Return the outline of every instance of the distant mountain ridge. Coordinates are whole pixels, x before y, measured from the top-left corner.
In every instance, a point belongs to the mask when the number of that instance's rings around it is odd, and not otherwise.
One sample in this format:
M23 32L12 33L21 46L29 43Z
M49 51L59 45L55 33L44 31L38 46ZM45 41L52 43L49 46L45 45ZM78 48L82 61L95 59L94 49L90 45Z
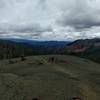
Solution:
M39 55L57 54L64 54L73 55L86 58L100 63L100 40L99 38L95 38L93 39L86 39L82 40L82 39L74 41L75 42L65 41L37 41L33 40L17 39L0 39L0 59L6 59L18 57L25 55L23 56Z
M53 47L57 46L55 47L61 47L65 46L65 45L70 43L70 41L41 41L37 40L39 41L35 40L23 39L15 39L11 38L9 39L0 39L1 40L10 42L15 43L24 44L28 44L34 46L35 45L40 46L38 45L49 46L55 46Z
M17 39L0 39L0 59L5 59L6 57L6 59L10 58L19 57L23 55L26 56L35 55L39 55L56 54L58 49L61 48L65 47L69 42L65 41L37 41L33 40Z

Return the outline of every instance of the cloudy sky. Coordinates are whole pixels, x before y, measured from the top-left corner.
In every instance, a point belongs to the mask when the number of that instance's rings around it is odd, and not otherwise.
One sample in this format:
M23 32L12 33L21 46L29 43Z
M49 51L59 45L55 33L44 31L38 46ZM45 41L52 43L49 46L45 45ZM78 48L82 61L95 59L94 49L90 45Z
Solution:
M28 39L47 40L73 40L83 38L81 39L88 38L100 37L100 0L0 0L0 38L23 38Z

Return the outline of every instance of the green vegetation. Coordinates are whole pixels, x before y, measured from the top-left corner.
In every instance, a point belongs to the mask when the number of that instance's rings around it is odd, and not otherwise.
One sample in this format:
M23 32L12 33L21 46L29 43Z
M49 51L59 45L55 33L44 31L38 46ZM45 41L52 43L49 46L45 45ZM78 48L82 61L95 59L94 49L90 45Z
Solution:
M21 60L21 58L9 59L14 63L9 63L9 60L4 60L0 61L0 99L3 100L32 100L32 98L37 97L41 99L39 100L70 100L72 97L77 96L81 97L82 99L83 100L100 100L100 65L88 60L76 57L63 55L49 55L45 56L41 55L42 56L36 56L24 57L26 58L25 60ZM55 60L50 60L53 58Z

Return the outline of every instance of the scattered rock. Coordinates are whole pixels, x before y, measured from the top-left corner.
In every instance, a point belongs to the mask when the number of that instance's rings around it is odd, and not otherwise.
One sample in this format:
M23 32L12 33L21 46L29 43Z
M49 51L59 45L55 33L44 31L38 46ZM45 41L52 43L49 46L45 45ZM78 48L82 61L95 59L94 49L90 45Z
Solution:
M72 100L83 100L79 97L73 97Z
M17 62L18 61L10 60L9 59L9 64L13 64Z
M31 100L39 100L39 98L34 98Z

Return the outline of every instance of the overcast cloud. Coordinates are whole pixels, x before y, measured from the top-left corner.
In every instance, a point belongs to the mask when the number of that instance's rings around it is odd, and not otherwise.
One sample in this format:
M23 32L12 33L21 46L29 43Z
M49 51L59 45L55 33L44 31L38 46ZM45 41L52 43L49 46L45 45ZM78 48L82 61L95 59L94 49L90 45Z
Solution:
M0 0L0 37L3 38L24 38L29 39L48 40L73 40L83 38L89 38L100 37L100 0Z

